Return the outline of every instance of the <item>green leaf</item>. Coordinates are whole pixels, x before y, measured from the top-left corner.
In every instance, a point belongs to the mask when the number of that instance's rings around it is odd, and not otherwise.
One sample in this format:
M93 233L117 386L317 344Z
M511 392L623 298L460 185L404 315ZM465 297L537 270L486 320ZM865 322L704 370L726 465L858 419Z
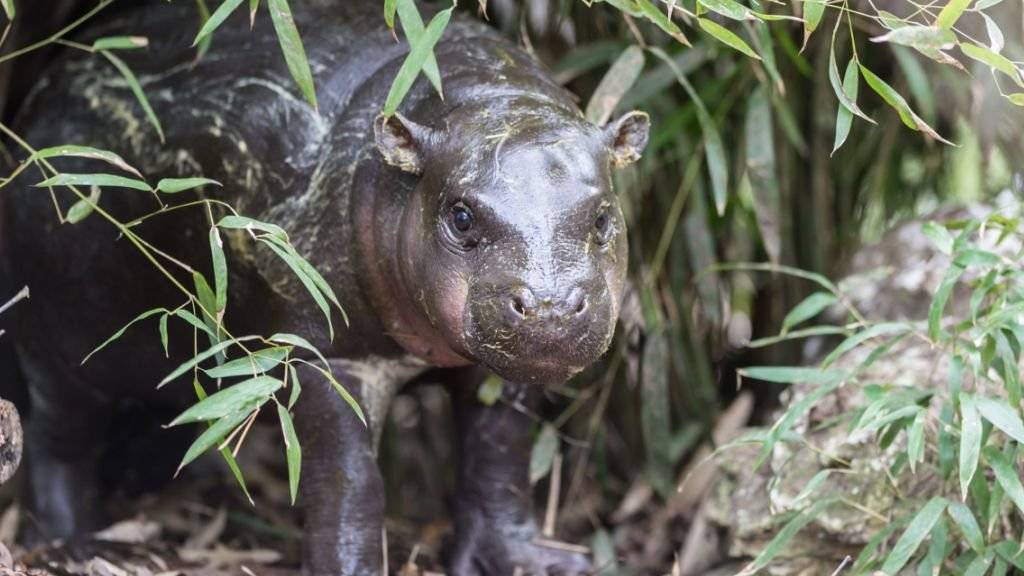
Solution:
M393 29L395 25L395 18L397 7L397 0L384 0L384 16L386 24L389 29Z
M297 264L326 298L335 306L343 317L345 324L348 325L349 321L346 313L333 290L327 282L317 270L304 258L297 252L293 246L277 237L270 237L269 240L290 254Z
M6 15L9 21L13 21L15 17L16 11L14 0L2 0L0 2Z
M98 51L102 50L123 49L135 49L148 47L149 43L148 38L139 36L114 36L112 37L106 37L95 40L92 45L93 49Z
M218 228L233 229L243 229L253 233L256 231L265 233L285 241L288 241L288 234L281 228L273 224L263 222L250 218L242 216L224 216L217 224Z
M163 308L155 308L146 311L140 314L123 326L111 336L97 347L87 354L81 362L82 366L95 354L111 343L120 338L127 330L131 326L141 321L154 315L168 312Z
M885 335L907 333L912 330L912 326L904 323L882 323L872 325L864 330L848 337L835 348L822 362L822 368L827 367L843 355L870 339Z
M190 178L165 178L160 180L157 185L156 189L161 192L169 194L177 193L206 185L211 185L222 186L219 182L211 179L198 177Z
M197 9L199 18L199 23L200 29L207 23L210 17L210 12L205 0L196 0ZM197 59L200 58L207 53L212 42L212 35L208 35L200 40L197 47Z
M834 503L832 499L818 500L812 507L794 516L772 539L743 571L742 574L753 574L765 568L785 547L792 538L811 522L827 507Z
M168 325L169 314L165 313L160 318L158 327L161 343L165 353L165 357L169 357L169 348Z
M881 568L882 573L894 576L903 568L942 515L948 503L944 498L936 497L930 500L914 517L894 546Z
M739 21L756 19L749 8L733 0L698 0L700 4L711 11L731 19Z
M37 187L66 186L102 186L134 189L148 192L152 190L148 184L141 180L116 175L101 173L84 174L62 173L53 176L35 185Z
M1019 85L1023 85L1020 72L1016 66L1007 58L993 51L987 47L965 41L960 43L960 49L965 55L990 67L1006 75Z
M834 45L830 50L829 59L829 75L830 83L841 105L846 108L849 112L873 124L878 123L865 114L857 105L855 99L848 96L843 84L840 79L835 57ZM851 62L856 62L852 59Z
M155 128L161 143L165 142L164 134L159 120L149 102L140 84L134 74L126 64L118 57L109 51L101 50L100 53L110 61L121 74L138 101L151 125Z
M827 468L818 471L797 495L792 502L796 504L809 497L825 482L834 470Z
M158 389L195 367L203 361L225 350L231 346L241 342L255 339L259 336L246 336L244 337L234 338L217 343L179 366L169 374L158 384Z
M894 29L883 35L871 38L873 42L880 43L885 42L907 46L923 51L948 49L954 46L956 42L956 36L951 30L932 26L909 25Z
M925 236L931 240L938 250L944 254L949 255L952 253L954 239L945 226L931 221L923 223L922 231Z
M223 247L223 242L218 232L218 228L215 226L210 229L209 236L209 240L211 252L212 266L214 274L215 286L215 310L218 314L222 314L226 310L227 300L228 273L225 253Z
M235 359L204 371L211 378L218 379L239 376L246 376L253 377L265 373L281 364L292 349L289 345L279 347L272 347L256 351L244 357Z
M414 45L422 36L425 30L422 18L413 0L398 0L397 8L398 16L410 46ZM443 89L440 74L435 56L431 50L426 59L423 66L423 73L431 83L438 95L443 99ZM385 9L386 17L388 9L386 4ZM393 29L393 20L389 27ZM394 0L384 0L388 2ZM394 15L392 11L392 21Z
M257 13L259 6L260 0L250 0L249 10L250 22L250 28L254 27L255 17Z
M325 317L329 330L330 339L333 341L334 334L330 306L318 287L314 281L312 280L299 262L300 259L297 254L286 251L273 242L266 238L260 238L259 240L268 246L286 263L308 292L322 312Z
M924 438L924 425L927 418L927 411L921 410L917 414L907 433L907 453L908 461L912 472L916 472L916 464L924 461L924 451L925 447Z
M255 504L246 484L244 477L240 469L234 456L227 447L223 447L219 451L222 457L228 466L240 487L250 504ZM197 378L193 378L193 386L199 400L207 399L207 395Z
M998 400L979 395L975 395L973 399L979 413L994 426L1019 443L1024 443L1024 423L1016 411L1003 400Z
M219 419L240 410L253 403L267 400L275 392L283 386L283 382L279 379L265 375L248 379L223 389L215 393L184 411L171 422L169 426Z
M831 335L841 335L845 336L849 335L849 330L844 327L824 325L822 326L815 326L808 328L799 330L795 330L782 335L775 336L757 339L748 343L746 347L754 349L760 348L786 341L816 336Z
M695 108L704 139L705 153L715 201L716 210L719 215L724 215L728 200L728 162L724 145L717 129L717 125L697 93L673 59L659 47L652 47L648 50L668 65L675 75L677 80L693 103Z
M314 345L304 338L295 334L281 333L277 333L269 338L269 341L287 344L293 346L304 349L315 354L325 367L329 367L329 363L319 350Z
M953 501L948 504L947 512L950 517L958 527L965 540L979 554L983 553L985 549L985 544L984 537L972 511L964 503Z
M969 394L960 394L961 432L959 454L959 477L962 497L966 500L971 482L976 472L981 451L982 435L982 426L973 395Z
M278 403L277 410L286 447L286 454L288 470L289 486L292 504L295 504L297 496L301 470L301 447L296 433L294 427L291 416L286 408Z
M65 221L71 224L75 224L83 220L94 211L94 206L98 204L101 194L101 189L97 186L92 186L90 192L89 199L81 198L74 203L68 210L65 216Z
M956 264L952 264L947 271L934 296L929 309L928 325L929 329L929 336L933 341L937 341L940 335L942 329L941 322L945 308L954 288L960 277L966 269Z
M534 484L546 476L551 470L554 458L559 446L559 440L557 432L550 424L544 424L539 435L534 443L531 453L529 472L530 483Z
M788 333L790 329L799 324L816 316L829 306L839 301L833 294L826 292L815 292L802 301L789 312L785 317L782 324L781 334Z
M189 311L184 309L175 310L174 315L184 320L191 325L205 333L216 341L216 333L202 320Z
M682 31L666 14L662 12L649 0L636 0L636 5L639 10L639 15L643 17L657 26L674 39L686 46L690 46L690 43Z
M726 28L711 20L703 18L698 18L698 22L702 30L726 45L748 56L757 60L761 60L760 56L743 40L738 36Z
M844 144L848 137L852 126L853 114L845 105L839 105L837 109L836 129L833 148L832 155ZM852 58L848 63L844 75L842 83L842 90L849 102L855 103L858 96L859 84L859 79L858 66Z
M920 131L935 139L952 146L953 143L945 139L914 112L904 98L883 80L861 64L860 71L868 85L891 107L896 111L905 125L914 130Z
M293 78L299 86L307 101L314 109L318 109L313 77L299 33L297 29L287 0L268 0L268 6L275 31L289 70Z
M633 86L644 67L644 54L641 47L634 45L630 45L619 56L605 74L594 91L586 107L585 116L591 122L599 126L606 124L625 93Z
M803 4L804 34L803 44L801 48L801 53L806 47L809 39L820 23L825 12L826 0L806 0Z
M225 0L220 5L206 21L200 29L193 41L192 46L194 47L205 37L209 35L220 26L235 9L240 6L243 0Z
M109 151L87 146L69 145L61 145L41 149L32 154L26 162L33 162L42 159L57 157L79 157L103 161L135 175L141 180L143 178L140 172L129 164L119 155Z
M500 399L503 391L503 383L500 377L490 373L478 389L477 397L480 402L486 406L492 406Z
M834 370L824 370L814 367L753 366L739 369L738 373L745 378L750 378L775 383L783 383L794 384L798 383L819 384L825 384L840 381L849 375L845 372Z
M220 443L225 437L232 430L248 417L262 402L259 402L242 408L219 419L205 430L189 447L178 467L179 471L204 453L210 448Z
M287 407L289 411L294 407L301 393L301 386L297 371L290 362L287 367L290 378L289 384L291 388Z
M993 471L999 484L1021 513L1024 513L1024 489L1017 471L1017 463L998 451L993 445L985 449L985 457ZM1012 455L1016 450L1011 450Z
M948 29L952 28L960 17L969 6L972 0L949 0L946 6L940 12L936 19L935 24L938 28Z
M383 110L384 116L390 116L394 114L410 89L419 73L423 68L428 57L446 29L452 13L453 7L437 13L432 19L419 39L412 43L410 51L399 70L388 92Z

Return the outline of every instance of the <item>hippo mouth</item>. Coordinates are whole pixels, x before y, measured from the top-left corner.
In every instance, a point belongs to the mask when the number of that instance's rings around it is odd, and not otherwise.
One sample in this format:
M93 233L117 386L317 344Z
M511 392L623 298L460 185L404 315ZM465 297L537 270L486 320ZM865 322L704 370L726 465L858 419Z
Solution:
M481 313L494 310L491 306L477 307L467 320L470 350L475 358L503 379L519 383L549 385L561 384L596 361L609 348L614 330L610 305L588 306L585 317L573 322L553 322L546 320L510 321L505 314Z

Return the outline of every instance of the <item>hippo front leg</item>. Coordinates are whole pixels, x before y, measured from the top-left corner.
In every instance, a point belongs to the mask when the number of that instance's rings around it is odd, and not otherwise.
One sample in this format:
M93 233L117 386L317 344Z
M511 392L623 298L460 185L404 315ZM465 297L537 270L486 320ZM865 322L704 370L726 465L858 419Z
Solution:
M330 360L333 374L359 402L367 417L368 425L364 425L353 410L318 372L308 367L299 372L303 388L296 410L296 425L303 451L301 500L305 516L303 563L304 576L364 576L381 574L383 559L382 534L385 506L383 481L376 462L376 443L390 401L405 379L402 371L387 370L373 362L354 362L343 360Z
M528 404L540 392L529 387L505 383L502 400L488 407L477 400L479 380L468 382L471 378L463 372L452 391L456 413L460 463L455 506L456 544L449 561L449 576L510 576L517 574L540 576L578 576L591 573L591 564L581 555L536 544L540 533L534 517L529 476L532 422L527 416L514 408L513 403Z

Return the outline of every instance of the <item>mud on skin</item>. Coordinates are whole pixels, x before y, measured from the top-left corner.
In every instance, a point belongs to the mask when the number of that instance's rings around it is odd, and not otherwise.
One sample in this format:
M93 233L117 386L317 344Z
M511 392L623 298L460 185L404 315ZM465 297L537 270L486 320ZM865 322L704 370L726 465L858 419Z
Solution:
M407 47L393 40L379 13L379 2L322 1L294 6L318 88L320 113L306 106L293 86L268 19L260 19L253 33L242 9L218 31L211 51L197 63L190 47L195 15L190 5L155 2L102 23L77 39L131 33L150 37L150 50L124 55L140 79L167 132L162 145L114 71L98 59L67 53L50 67L20 113L17 128L36 147L73 143L115 150L151 178L201 175L219 180L224 187L204 190L253 217L279 224L337 292L351 321L331 342L317 307L280 261L237 236L228 235L231 293L227 321L239 333L293 332L305 335L330 359L331 369L364 406L370 426L365 428L335 393L309 373L295 416L304 451L300 501L306 512L303 573L319 576L379 574L384 492L375 460L376 442L390 400L405 383L434 368L455 398L460 468L455 511L456 541L448 561L451 575L559 574L588 574L586 558L537 546L528 475L531 423L505 404L482 406L475 398L483 366L505 378L508 397L529 404L545 385L562 382L603 355L613 334L626 269L627 249L623 217L611 183L611 170L637 160L647 140L648 116L632 112L601 128L588 123L566 92L523 52L480 23L456 17L435 51L445 83L444 102L420 79L395 118L377 117ZM192 399L184 381L154 393L152 384L185 358L188 334L171 334L172 358L166 359L152 335L138 330L79 368L82 357L138 310L176 304L180 297L100 218L58 227L48 196L31 188L35 177L25 176L2 201L4 277L32 286L33 298L4 320L18 350L19 376L27 381L33 401L26 448L33 508L40 537L68 537L97 526L95 465L110 432L105 425L118 397L179 408ZM137 231L154 244L190 263L207 262L207 226L199 210L148 220ZM113 189L102 197L103 206L124 222L153 209L152 197ZM87 165L69 162L65 172L89 172ZM70 192L57 191L64 208L71 204ZM58 347L48 335L62 333Z

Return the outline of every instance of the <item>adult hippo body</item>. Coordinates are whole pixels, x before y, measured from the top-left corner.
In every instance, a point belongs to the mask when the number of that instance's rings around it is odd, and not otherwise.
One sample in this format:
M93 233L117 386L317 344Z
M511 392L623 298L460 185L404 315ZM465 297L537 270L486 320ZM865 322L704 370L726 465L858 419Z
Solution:
M395 118L377 117L408 47L384 27L377 2L295 2L295 15L314 75L320 109L309 107L295 90L268 18L258 18L253 31L242 9L217 30L210 53L197 60L191 41L196 12L182 3L157 2L107 19L80 39L129 34L149 37L149 49L122 55L139 77L165 132L163 144L114 69L100 56L68 52L51 66L23 107L16 130L35 148L68 143L115 150L150 179L203 175L224 185L204 187L199 196L225 202L247 216L279 225L336 292L349 319L332 340L320 309L284 263L241 231L224 234L231 276L226 323L235 334L295 333L307 337L327 358L335 375L365 408L369 426L312 370L298 371L304 386L294 414L303 450L300 502L305 510L304 573L362 575L381 572L384 501L374 447L390 400L402 385L437 367L455 399L460 466L455 504L456 542L449 561L450 574L583 574L589 569L585 558L537 544L527 474L531 422L506 402L487 407L477 402L474 367L485 366L506 379L505 395L524 401L544 384L560 382L591 363L608 347L617 315L627 259L623 217L611 186L610 169L635 160L646 141L647 117L634 112L602 129L585 122L569 95L524 53L478 22L456 16L435 50L444 85L443 101L421 78ZM138 311L179 305L184 296L99 214L73 225L58 223L51 200L32 173L10 185L3 200L3 254L7 281L30 286L33 297L4 318L31 396L27 456L35 528L41 537L68 537L96 527L97 460L116 401L131 398L182 406L196 399L184 378L156 392L153 384L193 352L191 332L171 333L171 357L165 358L154 331L137 328L80 366L82 358ZM153 245L189 264L207 262L210 213L201 205L149 218L133 229ZM112 187L103 191L99 206L125 223L157 209L153 195ZM98 172L95 161L58 159L62 172ZM64 210L75 200L69 190L54 191ZM183 284L190 285L188 274L159 259Z

